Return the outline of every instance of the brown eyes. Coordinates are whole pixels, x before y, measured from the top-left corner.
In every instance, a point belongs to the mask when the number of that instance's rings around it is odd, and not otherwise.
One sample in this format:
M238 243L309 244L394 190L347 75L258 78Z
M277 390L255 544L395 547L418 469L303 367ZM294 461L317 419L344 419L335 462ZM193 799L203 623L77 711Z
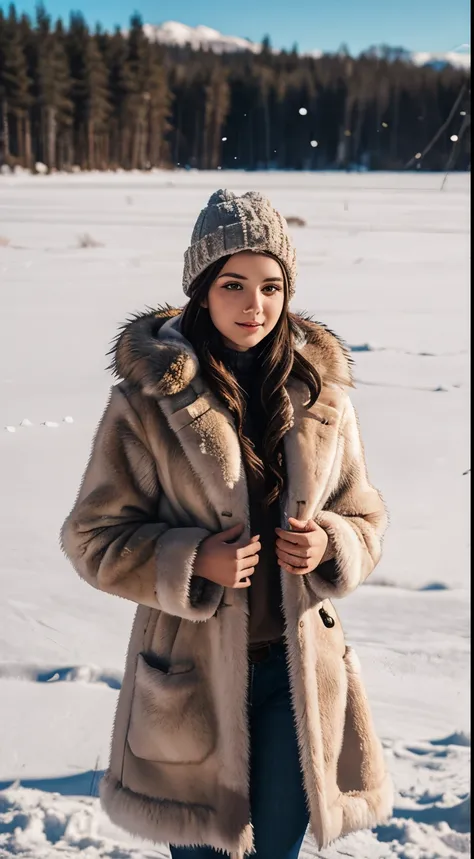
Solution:
M262 291L272 295L276 293L281 291L281 287L273 284L269 284L264 287ZM229 283L223 284L222 288L231 291L235 291L234 288L242 289L242 284L237 282L227 282Z

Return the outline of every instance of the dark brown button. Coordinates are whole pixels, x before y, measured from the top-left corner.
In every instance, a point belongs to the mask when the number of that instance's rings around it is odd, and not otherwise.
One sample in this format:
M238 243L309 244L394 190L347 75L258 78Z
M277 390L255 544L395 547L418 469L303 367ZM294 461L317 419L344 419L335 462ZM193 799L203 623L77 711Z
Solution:
M319 609L319 613L324 624L326 628L333 628L335 625L335 621L333 617L328 614L324 608Z

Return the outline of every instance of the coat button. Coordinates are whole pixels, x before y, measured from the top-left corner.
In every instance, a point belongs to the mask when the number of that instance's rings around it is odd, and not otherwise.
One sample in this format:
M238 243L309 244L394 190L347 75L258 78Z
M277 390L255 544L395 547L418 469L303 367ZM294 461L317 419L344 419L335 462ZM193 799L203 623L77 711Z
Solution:
M333 628L335 625L335 621L333 617L332 617L326 612L324 608L319 609L319 613L324 624L326 628Z
M300 628L304 627L304 622L302 619L299 623Z

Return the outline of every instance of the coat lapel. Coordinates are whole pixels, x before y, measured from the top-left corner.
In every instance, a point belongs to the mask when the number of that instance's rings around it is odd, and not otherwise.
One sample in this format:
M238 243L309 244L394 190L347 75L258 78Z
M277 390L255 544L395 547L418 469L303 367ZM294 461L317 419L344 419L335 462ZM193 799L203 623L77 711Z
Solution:
M287 490L284 508L284 528L288 527L287 518L291 516L300 519L313 518L323 505L331 490L331 475L337 462L340 412L337 408L337 402L341 392L336 386L323 385L320 395L315 405L308 409L304 409L304 391L301 383L291 380L287 387L294 414L293 425L285 435L284 440L287 474Z
M246 524L246 534L250 535L248 488L239 440L230 412L205 385L199 372L197 361L194 355L196 374L189 385L176 394L159 397L160 404L193 470L201 482L223 530L241 522ZM287 477L287 489L282 502L282 527L288 528L288 517L311 518L321 509L331 490L331 473L338 467L338 454L341 386L331 382L323 383L320 395L315 405L308 409L304 407L306 387L291 377L287 384L287 392L293 412L293 424L284 437ZM178 318L167 320L160 333L160 341L174 344L183 343ZM297 347L304 349L304 340Z
M190 382L175 393L157 394L157 398L171 428L175 433L192 469L198 478L223 530L243 521L249 533L249 511L247 482L238 437L229 411L215 396L204 383L200 373L197 357L188 341L183 338L180 329L180 318L175 316L166 321L159 332L158 339L161 345L179 349L189 370Z
M246 526L246 531L249 532L249 510L247 482L238 437L229 412L209 390L205 390L200 379L196 378L192 385L179 395L161 398L160 403L170 426L176 435L192 469L202 483L206 495L215 512L223 530L243 521Z
M238 437L229 412L209 390L205 390L201 378L197 376L191 385L178 395L160 398L160 404L171 428L175 433L192 469L203 486L203 494L213 509L222 531L241 523L246 526L242 536L250 537L250 518L247 482ZM222 605L239 607L245 614L249 614L247 590L226 588Z

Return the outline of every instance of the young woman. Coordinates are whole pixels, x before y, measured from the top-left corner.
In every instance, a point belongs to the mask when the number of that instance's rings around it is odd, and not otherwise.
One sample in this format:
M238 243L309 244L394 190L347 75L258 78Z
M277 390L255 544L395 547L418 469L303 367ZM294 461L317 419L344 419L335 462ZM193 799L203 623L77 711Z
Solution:
M210 859L223 852L237 859L253 852L256 859L297 859L308 822L320 848L352 830L375 826L391 813L391 788L354 653L348 646L331 599L346 596L364 581L379 560L386 519L383 501L369 482L355 414L346 390L351 386L350 358L341 342L323 326L289 312L296 276L295 253L283 218L255 191L240 196L221 190L213 194L198 218L185 259L183 286L189 300L183 311L168 308L136 317L116 338L113 367L121 382L114 386L97 434L75 506L62 529L62 546L79 574L95 587L138 603L115 722L109 769L101 784L101 800L111 819L124 828L156 843L170 843L172 859Z

